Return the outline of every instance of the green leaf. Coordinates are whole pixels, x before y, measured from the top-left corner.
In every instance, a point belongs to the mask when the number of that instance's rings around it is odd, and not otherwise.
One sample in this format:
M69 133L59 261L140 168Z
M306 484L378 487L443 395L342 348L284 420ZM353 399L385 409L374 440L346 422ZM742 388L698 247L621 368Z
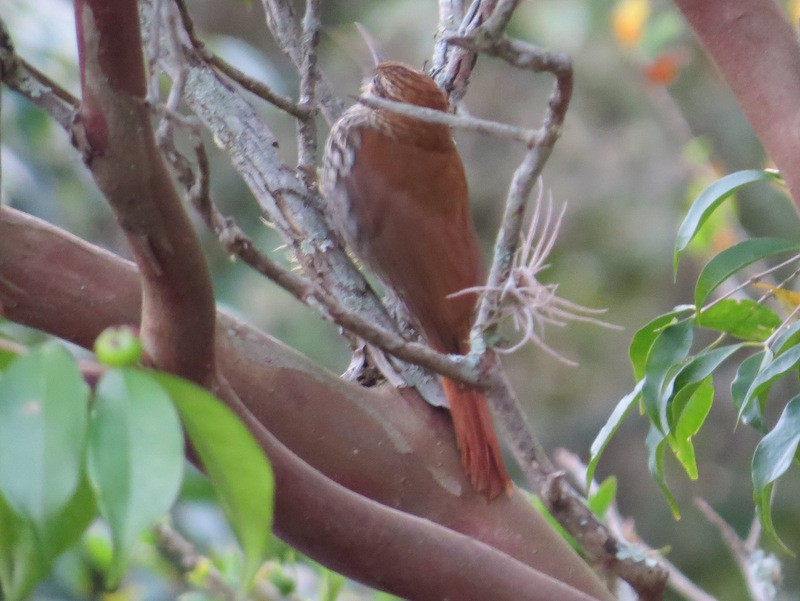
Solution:
M648 468L652 477L661 490L675 518L680 520L680 513L675 499L668 487L664 473L663 466L664 451L666 442L665 436L655 425L651 424L645 443L648 450Z
M595 493L588 498L587 503L590 510L597 516L602 518L615 499L617 491L617 480L615 476L608 476L598 487Z
M665 432L668 428L668 422L666 412L667 403L671 395L671 387L664 384L668 382L668 375L685 360L691 348L693 337L693 320L685 319L663 329L654 342L648 356L645 371L645 379L642 391L642 398L645 409L652 423Z
M747 392L744 397L742 407L740 407L740 419L752 403L754 398L766 393L767 389L778 379L797 366L800 361L800 346L795 346L780 355L760 366L759 370L749 387Z
M45 577L50 570L55 559L64 551L78 542L81 536L96 513L93 495L87 480L83 476L74 495L59 512L48 520L42 534L38 535L31 523L18 515L0 495L0 583L4 598L11 601L26 599L39 581Z
M578 552L581 552L581 545L563 526L553 515L547 507L538 496L530 493L529 500L531 504L554 530L574 549Z
M705 349L690 360L677 374L673 381L672 390L672 398L668 401L669 409L669 430L674 430L685 407L685 403L690 400L691 396L704 380L709 376L731 355L744 346L744 342L715 349Z
M767 532L779 541L771 519L771 489L774 482L788 470L797 455L800 438L800 394L791 399L787 404L774 428L760 441L755 450L752 463L752 475L754 487L754 497L758 511Z
M703 269L696 283L694 303L698 308L704 304L711 293L721 284L735 273L747 266L759 260L778 254L791 251L796 252L800 251L800 245L794 242L779 238L768 238L764 237L746 240L722 251L713 258Z
M587 467L587 489L591 483L599 460L603 452L620 425L627 415L632 407L636 404L640 397L642 388L644 381L640 380L632 391L620 400L612 412L607 421L598 433L593 442L590 448L590 460Z
M320 597L323 601L335 601L337 600L346 580L344 576L327 568L323 568L323 578Z
M771 505L772 493L775 483L771 483L762 490L754 490L754 502L756 506L757 514L761 522L762 528L765 533L781 546L784 551L791 555L794 555L790 548L785 544L776 531L772 518Z
M726 333L743 340L762 342L768 338L782 322L781 318L773 311L767 307L754 301L747 299L736 300L730 299L725 299L700 312L697 318L698 325L705 328Z
M705 379L710 375L728 358L734 353L743 347L745 343L739 343L718 348L710 349L705 349L692 358L692 360L684 366L675 378L674 387L676 393L688 384L699 382Z
M642 379L645 374L645 365L651 348L655 340L663 329L667 326L677 321L678 317L690 311L694 311L694 307L685 305L677 307L672 311L655 318L637 331L632 338L629 350L629 356L633 367L634 375L637 381Z
M157 373L153 375L170 394L180 414L184 426L205 470L220 498L220 502L245 553L244 584L249 586L266 553L270 535L273 511L274 477L270 466L261 448L237 416L208 391L192 383L164 373Z
M177 495L183 474L184 452L183 436L177 414L168 395L148 373L128 368L108 370L98 383L91 417L88 452L89 475L96 492L100 512L110 527L115 554L107 578L111 587L116 586L123 574L131 551L142 532L170 509Z
M752 465L752 472L754 487L759 491L782 476L790 467L796 455L800 441L800 395L797 395L788 402L774 428L760 441L755 450Z
M800 321L796 321L780 331L770 345L772 352L777 355L788 349L800 343Z
M716 181L703 190L690 208L686 217L678 229L674 252L674 271L676 274L681 254L692 240L700 228L719 205L744 185L760 181L780 181L781 177L777 172L765 170L745 170L728 175Z
M37 583L46 573L46 562L40 551L32 525L15 512L2 496L0 496L0 585L2 585L2 598L11 601L26 599Z
M0 491L14 511L31 523L37 532L43 535L48 519L57 514L74 494L80 480L86 435L89 390L82 378L74 359L66 349L54 343L48 343L32 350L14 360L0 380Z
M86 529L97 514L97 506L93 491L87 475L84 471L80 480L79 485L74 495L62 509L48 521L47 530L46 548L48 561L52 561L79 541Z
M676 403L683 407L679 415L676 426L668 440L676 457L684 468L688 476L693 480L698 479L698 473L692 438L699 430L707 417L713 402L714 392L712 377L708 375L706 379L694 386L684 388L680 396L685 396L685 400L676 398Z
M749 357L741 362L731 386L731 397L734 406L737 410L741 420L758 431L762 432L766 430L760 405L767 390L756 392L761 402L755 403L750 403L745 407L748 392L762 365L767 363L770 359L765 358L766 352L762 351Z
M4 372L13 360L14 360L20 355L9 347L0 346L0 373Z

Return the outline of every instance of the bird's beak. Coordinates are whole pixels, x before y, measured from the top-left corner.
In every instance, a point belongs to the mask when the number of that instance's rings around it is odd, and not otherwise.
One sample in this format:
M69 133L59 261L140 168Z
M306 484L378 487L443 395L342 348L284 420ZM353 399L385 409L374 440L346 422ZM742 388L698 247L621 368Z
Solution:
M376 67L380 64L388 60L386 53L371 33L360 23L356 21L355 25L369 49Z

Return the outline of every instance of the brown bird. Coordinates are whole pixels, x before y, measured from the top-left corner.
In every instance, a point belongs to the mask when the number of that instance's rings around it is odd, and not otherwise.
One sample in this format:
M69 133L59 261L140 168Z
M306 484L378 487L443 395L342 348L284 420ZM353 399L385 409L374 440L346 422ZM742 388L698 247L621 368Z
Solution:
M468 190L464 168L449 128L385 110L374 109L359 103L349 108L331 130L324 156L323 190L338 229L357 256L378 276L384 285L403 304L430 345L441 353L466 354L469 350L468 338L476 295L450 295L481 283L482 269L476 232L469 210ZM485 395L480 391L444 377L443 382L464 467L473 487L491 500L511 487ZM379 62L373 77L362 86L364 94L448 112L449 101L430 76L398 62Z

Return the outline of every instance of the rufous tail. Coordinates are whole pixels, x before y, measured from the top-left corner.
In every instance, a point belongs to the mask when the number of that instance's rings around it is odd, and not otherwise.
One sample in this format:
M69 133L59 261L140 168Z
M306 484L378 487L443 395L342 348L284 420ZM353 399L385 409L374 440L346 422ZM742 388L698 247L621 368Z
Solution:
M444 390L449 402L455 431L457 444L460 451L463 466L472 485L478 492L484 493L490 501L503 492L510 493L512 486L512 482L505 468L499 443L486 398L482 392L444 377L443 382Z

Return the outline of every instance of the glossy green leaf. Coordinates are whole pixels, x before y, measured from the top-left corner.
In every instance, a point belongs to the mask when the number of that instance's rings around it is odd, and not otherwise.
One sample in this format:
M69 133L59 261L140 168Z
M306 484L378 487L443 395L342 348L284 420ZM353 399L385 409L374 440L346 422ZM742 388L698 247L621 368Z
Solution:
M788 372L796 367L800 361L800 346L795 346L778 356L760 366L758 372L750 385L740 408L740 419L753 402L755 398L765 392L767 388L771 386L774 381L782 377Z
M38 532L42 532L49 518L57 514L74 494L80 480L86 436L89 390L82 378L74 359L67 350L53 342L31 350L13 361L0 379L0 492L15 512L30 522Z
M83 476L74 495L58 513L47 520L44 528L37 534L33 524L17 514L0 495L0 587L2 587L2 597L11 601L26 599L38 582L44 578L50 570L55 559L68 548L76 544L96 513L93 495L87 480Z
M787 327L782 329L776 336L770 345L772 352L777 355L800 343L800 321L795 321Z
M680 316L695 309L691 306L679 306L672 311L655 318L637 331L632 338L629 350L629 355L632 365L635 377L637 381L642 379L645 374L645 367L648 355L655 340L663 329L672 323L676 322Z
M792 551L788 547L779 536L775 528L772 518L771 506L772 494L774 483L770 483L762 490L758 491L754 491L754 502L756 506L756 512L760 520L763 532L779 544L786 553L793 555Z
M61 510L47 522L46 537L44 544L47 560L51 562L79 541L91 522L97 516L97 506L95 497L87 474L83 473L75 494Z
M148 373L128 368L108 370L98 383L91 417L88 453L89 476L96 491L99 509L110 528L114 547L114 558L107 576L110 586L115 586L122 576L131 551L142 532L170 509L178 493L183 473L184 453L183 437L177 414L169 396Z
M760 441L755 450L752 463L752 475L754 487L754 497L758 510L766 531L779 541L771 519L771 490L773 483L787 471L797 456L800 442L800 394L791 399L787 404L774 428Z
M614 501L617 493L617 480L615 476L609 476L599 485L595 493L590 496L587 501L587 505L592 512L599 517L604 517L606 512Z
M676 404L682 406L677 422L668 440L677 458L691 479L696 480L698 476L695 454L691 438L699 431L706 419L713 403L714 391L711 375L695 386L686 387L676 398ZM684 396L685 400L677 397Z
M666 440L665 435L657 428L652 423L645 442L648 453L648 468L653 479L659 487L676 519L680 519L680 513L675 499L668 487L664 473L663 463Z
M793 398L788 402L774 428L760 441L755 450L752 463L753 473L753 482L756 489L761 490L784 474L790 467L796 455L800 441L800 395Z
M245 553L244 583L248 587L265 556L270 536L273 510L274 480L271 468L261 448L238 417L208 391L194 384L167 374L159 373L154 375L171 396L179 412L185 428L208 476L219 496L221 504Z
M716 181L703 190L690 208L685 219L679 227L674 250L674 270L677 274L678 265L682 253L694 237L699 229L719 205L743 186L752 183L762 181L780 181L780 176L777 172L764 170L746 170L730 174Z
M739 243L720 252L704 267L696 283L694 303L697 307L701 307L716 288L731 276L747 266L757 261L777 254L800 251L800 244L780 238L754 238Z
M735 300L731 299L724 299L698 314L697 322L699 326L716 331L727 333L741 340L756 341L760 342L769 338L782 321L780 317L768 307L748 299Z
M693 320L685 319L663 329L654 341L646 362L644 384L642 388L642 398L645 409L652 423L664 431L668 429L666 410L667 401L671 396L668 376L685 361L691 348L693 337Z
M627 415L632 407L637 403L641 395L641 391L644 381L640 380L632 391L619 401L606 422L600 430L591 445L590 450L590 460L587 467L587 488L591 484L598 463L603 452L620 425Z
M742 421L759 431L764 432L765 428L761 406L766 389L756 393L759 397L759 402L752 402L745 406L748 392L762 365L771 360L772 356L770 352L770 359L765 358L765 350L749 357L741 362L731 386L731 397L734 406L737 410Z
M669 402L669 424L670 430L674 429L684 408L684 403L688 401L698 386L720 366L731 355L745 345L741 343L713 349L705 349L693 358L679 371L674 379L672 387L672 398Z
M705 349L699 353L688 363L682 369L675 379L675 389L680 390L685 385L703 380L710 375L727 359L734 353L743 347L745 343L739 343L717 348Z

